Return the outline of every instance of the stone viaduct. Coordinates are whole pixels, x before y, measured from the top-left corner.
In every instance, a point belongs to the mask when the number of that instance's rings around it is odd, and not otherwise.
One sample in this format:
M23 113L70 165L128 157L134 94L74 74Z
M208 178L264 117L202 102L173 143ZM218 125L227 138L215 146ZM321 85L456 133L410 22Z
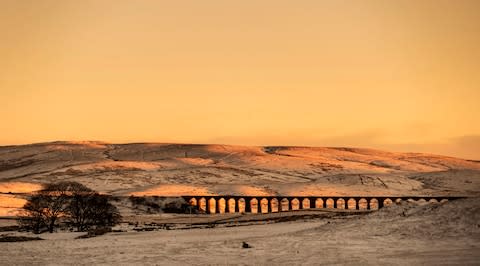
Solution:
M381 208L394 202L407 201L429 202L435 203L462 198L462 196L361 196L240 196L217 195L213 196L182 196L189 204L196 207L200 211L212 214L215 213L267 213L294 210L327 208L332 209L367 210L375 210Z

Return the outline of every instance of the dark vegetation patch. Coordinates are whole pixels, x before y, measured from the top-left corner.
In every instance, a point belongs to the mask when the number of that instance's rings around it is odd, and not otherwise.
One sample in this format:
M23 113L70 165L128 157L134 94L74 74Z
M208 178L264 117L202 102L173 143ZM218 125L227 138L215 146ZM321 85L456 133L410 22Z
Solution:
M141 197L131 196L127 199L129 199L130 203L134 209L140 210L145 212L149 214L156 213L178 213L180 214L191 213L193 214L198 213L198 210L187 203L184 199L180 198L161 197L155 196L143 196Z
M43 240L45 240L39 237L15 236L3 235L2 235L0 235L0 242L23 242L28 241Z
M317 162L319 163L310 163L309 166L312 166L310 167L320 169L325 172L326 172L334 170L343 169L343 167L342 165L329 163Z
M88 230L87 233L87 234L76 237L76 239L83 239L90 238L98 236L104 235L107 233L112 232L112 229L109 227L99 227L101 228L96 228Z
M12 226L1 226L0 228L0 232L14 231L18 231L20 228L20 226L14 225Z
M32 159L29 159L25 160L7 160L0 163L0 171L5 171L9 170L26 166L33 164L35 161Z

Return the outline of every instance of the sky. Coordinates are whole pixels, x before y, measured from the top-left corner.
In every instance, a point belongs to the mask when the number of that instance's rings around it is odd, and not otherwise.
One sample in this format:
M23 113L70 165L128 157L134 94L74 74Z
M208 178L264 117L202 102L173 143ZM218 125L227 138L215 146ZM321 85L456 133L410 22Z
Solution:
M212 143L251 145L352 146L401 151L426 152L480 160L480 1L443 0L379 1L311 0L287 1L277 0L207 1L189 0L180 1L66 0L0 0L0 145L5 145L62 140L98 140L116 143L133 142Z

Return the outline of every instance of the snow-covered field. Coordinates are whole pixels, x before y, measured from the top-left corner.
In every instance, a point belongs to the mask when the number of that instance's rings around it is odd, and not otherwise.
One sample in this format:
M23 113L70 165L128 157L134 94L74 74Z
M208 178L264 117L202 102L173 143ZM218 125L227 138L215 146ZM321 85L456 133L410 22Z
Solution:
M127 232L111 233L90 239L74 239L80 233L57 233L40 235L47 240L10 243L0 243L0 256L2 265L76 265L80 264L109 265L333 265L337 264L346 265L477 265L480 260L480 203L478 197L441 204L428 204L421 206L406 203L391 206L367 215L348 217L337 217L260 225L182 230L163 230L148 232ZM242 249L242 242L247 242L253 248Z

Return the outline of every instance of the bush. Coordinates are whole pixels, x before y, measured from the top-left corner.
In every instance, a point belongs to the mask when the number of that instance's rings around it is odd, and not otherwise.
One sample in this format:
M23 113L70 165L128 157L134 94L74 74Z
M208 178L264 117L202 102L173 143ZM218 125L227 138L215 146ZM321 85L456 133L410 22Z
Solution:
M191 206L188 204L181 202L175 201L166 204L164 210L165 213L196 213L194 209L190 209Z
M112 229L109 227L101 227L97 228L91 229L87 231L87 234L77 237L77 239L82 239L94 237L106 234L107 233L112 232Z

